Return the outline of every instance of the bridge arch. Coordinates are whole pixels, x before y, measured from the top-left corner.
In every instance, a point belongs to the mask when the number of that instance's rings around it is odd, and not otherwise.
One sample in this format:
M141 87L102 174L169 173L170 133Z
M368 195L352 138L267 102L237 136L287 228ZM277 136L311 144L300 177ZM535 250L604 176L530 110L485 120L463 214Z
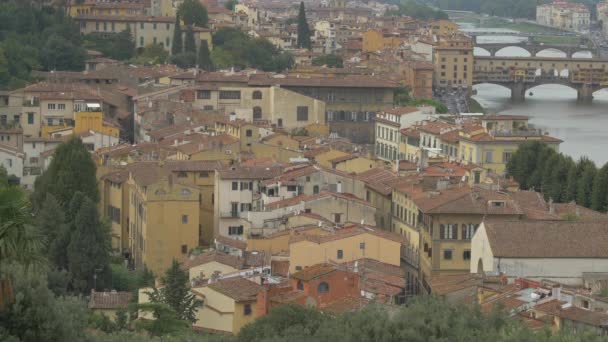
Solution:
M474 49L473 54L474 52L474 56L492 56L492 53L488 50L486 48L482 47L475 46Z
M572 58L582 59L589 58L594 58L597 56L596 55L592 50L586 49L582 49L577 51L576 51L572 54Z
M525 47L517 45L513 44L515 45L511 45L503 47L495 51L494 56L499 57L533 57L533 52ZM527 53L527 56L521 56L522 51L523 52ZM508 50L514 51L510 54ZM521 52L519 53L516 52Z
M543 57L556 58L554 57L561 58L568 58L568 52L558 48L552 47L548 47L546 48L542 48L536 51L534 55L535 56L539 57ZM557 56L553 55L557 52L561 54L561 56Z

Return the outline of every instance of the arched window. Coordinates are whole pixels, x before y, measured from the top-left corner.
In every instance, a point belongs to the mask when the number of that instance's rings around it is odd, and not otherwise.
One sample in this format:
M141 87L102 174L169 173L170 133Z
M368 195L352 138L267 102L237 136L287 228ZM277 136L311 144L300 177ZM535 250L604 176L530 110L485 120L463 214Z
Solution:
M181 189L181 194L184 195L190 195L191 193L191 191L185 188Z
M257 90L252 93L252 99L255 100L261 100L262 98L262 92Z
M324 282L322 282L318 285L317 290L317 292L320 293L325 293L329 292L329 287L328 283Z
M262 108L257 106L253 108L253 119L256 120L262 119Z
M298 280L297 285L297 289L300 290L304 290L303 284L301 280Z

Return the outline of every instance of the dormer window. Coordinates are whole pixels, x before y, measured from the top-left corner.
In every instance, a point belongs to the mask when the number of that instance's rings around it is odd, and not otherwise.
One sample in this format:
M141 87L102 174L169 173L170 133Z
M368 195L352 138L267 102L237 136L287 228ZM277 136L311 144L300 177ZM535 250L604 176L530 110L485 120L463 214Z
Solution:
M497 208L501 208L506 206L506 203L503 201L490 201L490 206L493 207Z

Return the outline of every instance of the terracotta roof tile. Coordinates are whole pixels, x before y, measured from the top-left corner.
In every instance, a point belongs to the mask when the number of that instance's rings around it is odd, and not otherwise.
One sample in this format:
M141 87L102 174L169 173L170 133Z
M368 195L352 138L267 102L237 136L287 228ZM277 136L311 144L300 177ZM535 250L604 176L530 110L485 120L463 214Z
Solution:
M243 301L255 301L257 295L264 287L244 278L240 277L235 277L233 278L223 279L206 286L233 299L238 302Z

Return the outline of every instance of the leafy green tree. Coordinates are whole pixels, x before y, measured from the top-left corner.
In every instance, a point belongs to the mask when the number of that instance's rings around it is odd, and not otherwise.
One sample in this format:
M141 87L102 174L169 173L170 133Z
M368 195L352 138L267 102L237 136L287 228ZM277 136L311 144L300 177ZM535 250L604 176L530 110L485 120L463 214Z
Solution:
M182 38L182 34L180 20L180 14L178 13L176 17L176 21L174 25L173 43L171 48L171 52L173 55L181 53L183 50Z
M311 49L311 37L310 28L307 21L306 16L304 4L303 2L300 2L298 17L297 34L297 47L302 48Z
M64 210L61 205L52 194L47 194L41 209L36 216L37 225L40 232L46 237L47 245L45 251L50 261L51 261L56 265L61 265L63 258L64 258L66 245L63 243L64 237L70 233L70 229L65 219Z
M608 163L606 163L597 173L596 177L595 177L593 189L591 193L591 209L604 212L608 211L608 200L607 196L608 190Z
M67 141L59 145L48 168L35 182L35 191L33 195L33 201L35 208L40 208L47 194L52 194L65 208L72 198L74 193L81 192L87 197L96 203L99 197L98 192L96 176L96 167L90 153L78 137L72 137Z
M407 88L403 87L398 87L400 88L395 89L393 99L394 97L394 105L399 106L405 106L412 100L410 96L409 95L409 91Z
M23 190L16 186L5 185L0 185L0 261L8 263L11 262L18 262L28 266L33 265L42 265L44 260L41 254L44 244L44 240L41 234L35 229L32 221L30 204Z
M311 340L324 321L328 321L329 317L326 317L317 310L298 305L282 305L271 310L269 314L258 319L252 324L247 325L240 330L238 337L238 341L256 341L285 340L302 341Z
M183 52L185 53L181 53L174 55L173 54L170 58L171 63L175 64L176 65L181 68L190 68L194 66L195 66L197 57L195 53L189 52Z
M128 328L129 321L129 317L127 312L128 311L123 308L120 309L116 311L116 319L115 321L117 330L124 330Z
M591 199L595 177L597 173L597 168L594 162L586 158L581 158L577 165L577 173L580 174L579 178L577 182L577 193L576 202L581 205L588 208L591 207Z
M312 63L312 65L317 66L324 66L324 65L331 68L342 68L343 66L343 61L341 57L337 55L333 54L326 54L328 55L324 55L313 58Z
M68 263L69 269L73 277L73 287L82 293L87 294L94 288L102 288L107 282L109 271L109 264L108 266L109 255L108 236L109 232L100 222L98 213L94 202L87 198L85 198L75 218L74 226L76 227L72 234L68 248Z
M134 57L135 51L135 43L129 27L122 32L110 34L104 33L105 34L93 33L85 36L85 46L90 49L102 52L107 57L118 60L127 60Z
M10 340L27 342L86 341L86 329L89 313L85 303L81 300L73 297L57 297L47 288L44 274L39 272L29 272L18 266L11 266L7 272L12 282L15 295L15 302L0 317L0 340Z
M435 107L436 112L440 114L443 114L448 113L448 107L443 103L437 100L433 99L417 98L418 99L413 99L408 102L407 105L416 107L417 106L426 105Z
M225 8L231 11L235 11L235 7L238 3L238 1L236 0L229 0L225 2Z
M174 335L183 333L190 329L191 324L187 321L179 319L179 314L168 305L163 303L155 302L151 303L141 304L137 305L138 310L149 312L153 313L154 320L140 320L135 323L138 330L145 330L149 333L156 336L170 335Z
M149 287L153 287L155 284L155 276L153 272L144 265L141 271L138 275L137 284L138 288Z
M163 46L159 44L149 44L142 49L138 55L134 62L137 64L149 65L153 65L164 64L169 58L169 53L165 50Z
M41 63L47 70L82 70L84 67L84 63L86 54L84 49L80 46L76 46L70 41L60 36L54 36L49 37L40 53Z
M8 178L8 174L6 169L4 166L0 165L0 188L5 187L6 187L9 185Z
M573 162L568 165L566 181L566 187L563 196L563 201L566 202L576 201L577 195L578 180L580 176L578 173L578 169L576 164Z
M211 71L214 69L209 50L208 44L206 40L202 40L200 45L197 58L197 63L198 67L202 69L207 71Z
M178 10L178 14L180 18L184 21L185 25L192 25L200 27L207 27L208 23L208 15L207 10L200 1L196 0L184 0L180 6Z
M196 47L194 33L192 27L193 26L187 26L185 35L184 46L184 51L196 54Z
M179 264L175 259L170 267L166 272L162 280L164 286L160 289L155 288L149 294L151 303L162 303L168 305L176 314L178 319L192 323L196 321L195 313L197 308L203 304L190 292L189 285L189 277L187 273L181 269Z

